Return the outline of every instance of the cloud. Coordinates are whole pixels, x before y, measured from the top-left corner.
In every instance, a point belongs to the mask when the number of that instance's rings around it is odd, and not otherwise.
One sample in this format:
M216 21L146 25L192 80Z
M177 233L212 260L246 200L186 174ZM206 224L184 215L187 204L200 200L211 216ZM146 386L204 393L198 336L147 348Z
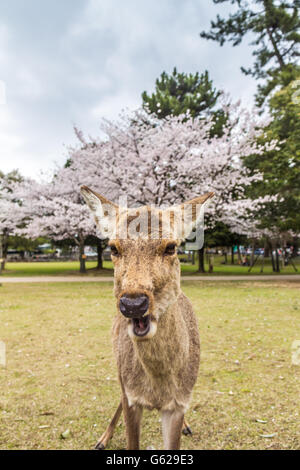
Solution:
M0 29L0 41L5 46L0 53L0 79L6 82L7 102L4 108L0 105L2 124L0 141L3 145L1 153L0 169L7 171L18 166L23 174L36 175L39 169L52 167L54 160L62 162L67 158L65 146L75 143L72 126L74 122L87 134L96 135L99 131L99 122L101 117L115 118L124 107L135 108L141 104L141 94L144 90L152 91L156 79L164 69L169 72L176 66L180 71L194 72L208 69L216 87L228 90L236 99L241 97L250 104L256 85L253 79L241 75L240 66L252 63L251 52L246 44L236 48L225 46L221 48L216 44L200 39L199 32L209 27L209 23L220 9L226 14L227 7L199 0L166 0L151 3L139 0L87 0L75 0L53 1L27 0L19 3L17 10L12 2L3 2Z

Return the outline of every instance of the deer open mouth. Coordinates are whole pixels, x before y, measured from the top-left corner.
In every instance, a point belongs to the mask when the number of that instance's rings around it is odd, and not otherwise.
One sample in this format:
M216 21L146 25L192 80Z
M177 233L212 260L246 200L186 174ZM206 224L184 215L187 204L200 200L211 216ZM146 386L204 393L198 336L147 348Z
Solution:
M139 318L132 318L133 327L133 331L135 335L141 337L147 335L150 330L151 322L150 315L147 315L147 316Z

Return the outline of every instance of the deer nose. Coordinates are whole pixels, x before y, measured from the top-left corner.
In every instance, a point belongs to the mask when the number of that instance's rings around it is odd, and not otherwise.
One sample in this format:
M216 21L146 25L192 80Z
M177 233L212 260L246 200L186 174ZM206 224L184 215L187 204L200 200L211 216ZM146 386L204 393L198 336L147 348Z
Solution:
M143 316L147 311L149 307L149 299L147 295L144 294L133 297L128 296L124 294L120 299L119 306L121 313L125 316L130 318L139 317Z

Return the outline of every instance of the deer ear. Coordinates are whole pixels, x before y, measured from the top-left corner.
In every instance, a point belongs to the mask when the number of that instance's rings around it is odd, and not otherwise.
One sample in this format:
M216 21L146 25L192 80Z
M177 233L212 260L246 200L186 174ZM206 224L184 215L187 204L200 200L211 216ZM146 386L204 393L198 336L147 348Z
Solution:
M86 186L82 186L80 189L81 194L89 207L91 211L94 216L95 220L97 226L100 231L103 238L110 238L115 228L116 224L116 219L118 208L118 206L101 195Z
M209 192L202 195L184 203L180 205L175 206L171 209L177 214L178 228L178 238L184 239L189 238L193 231L197 230L198 225L199 226L203 228L204 212L204 208L210 199L214 196L214 192ZM195 236L195 234L191 237Z
M204 194L189 201L183 203L181 206L183 208L191 207L193 216L196 217L197 207L201 207L202 206L210 200L214 195L214 193L212 192L208 192Z

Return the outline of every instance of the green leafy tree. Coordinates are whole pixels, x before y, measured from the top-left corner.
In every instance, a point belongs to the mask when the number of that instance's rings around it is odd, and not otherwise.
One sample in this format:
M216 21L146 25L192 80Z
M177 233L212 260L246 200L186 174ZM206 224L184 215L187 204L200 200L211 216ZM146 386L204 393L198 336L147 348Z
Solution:
M144 109L161 119L171 115L176 116L188 113L193 117L206 117L209 115L213 115L215 123L211 130L211 135L222 135L223 127L227 118L223 110L216 109L218 99L222 92L215 89L207 71L201 74L197 73L194 74L178 73L176 67L170 76L164 71L155 83L155 92L150 95L145 91L142 93L143 105ZM205 272L204 261L204 247L198 253L198 263L200 272ZM227 238L221 235L220 229L220 238L222 238L224 246L227 242ZM219 231L218 226L215 230Z
M261 106L277 85L287 85L292 79L289 74L291 66L295 66L300 54L299 49L300 35L299 31L300 23L299 14L300 4L299 0L280 1L274 0L225 0L212 0L216 4L221 4L228 2L237 6L237 11L225 19L217 15L216 21L211 21L211 28L209 32L202 31L199 35L203 38L216 41L222 46L226 42L230 42L234 46L238 46L247 34L251 33L253 40L250 44L254 47L253 54L255 60L252 68L240 67L245 75L251 75L257 79L264 79L264 83L258 86L257 103Z
M298 80L292 82L288 85L279 89L271 98L269 102L269 106L272 119L267 129L267 133L266 138L271 138L278 139L279 143L279 150L271 151L268 156L264 155L258 158L254 156L248 157L245 161L248 167L252 168L253 170L258 168L264 175L263 181L256 183L251 190L262 195L269 194L280 195L280 201L276 204L273 203L266 207L266 212L263 216L264 225L269 226L274 223L281 231L292 230L299 233L300 227L300 98L298 94L300 90L300 75Z
M155 92L149 95L145 90L142 94L143 106L146 111L156 115L158 118L162 119L170 115L175 116L189 112L192 117L204 116L213 113L216 123L214 127L213 132L219 136L222 131L222 126L225 120L223 111L214 109L221 92L215 89L207 71L201 74L197 73L193 74L179 73L175 67L170 75L164 71L155 83Z
M26 251L28 252L32 252L38 248L38 246L43 244L44 243L49 243L49 240L43 237L40 237L34 240L30 239L16 235L14 236L10 236L8 239L8 247L9 249L18 250L22 258L23 257L24 257Z

